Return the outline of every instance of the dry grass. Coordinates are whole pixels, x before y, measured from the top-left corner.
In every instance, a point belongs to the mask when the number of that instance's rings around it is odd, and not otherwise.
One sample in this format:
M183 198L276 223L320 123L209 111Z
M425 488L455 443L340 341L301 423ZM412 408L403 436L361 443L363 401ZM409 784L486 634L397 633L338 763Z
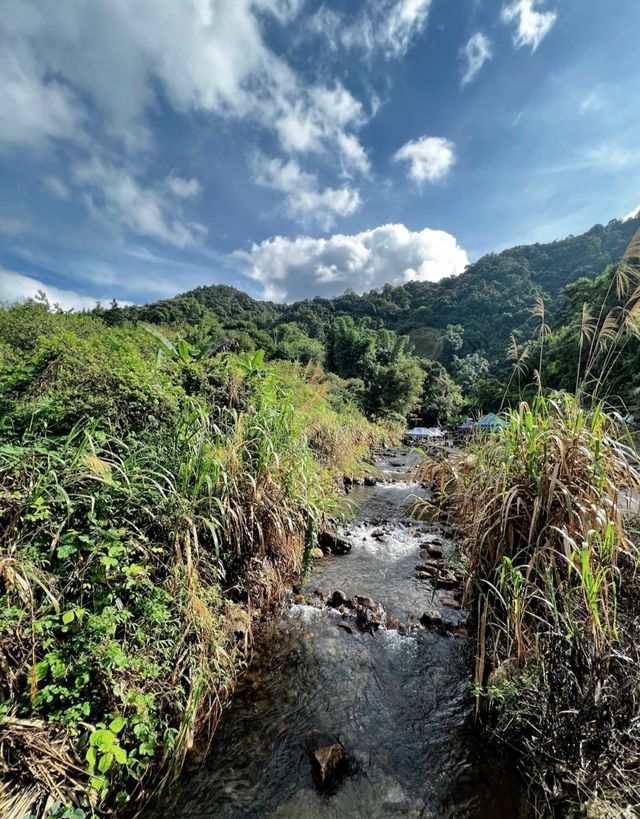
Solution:
M41 720L4 717L0 726L0 815L5 819L24 819L26 815L43 816L56 805L75 805L86 804L88 777L85 766L76 758L72 741L64 729Z
M423 478L430 480L439 502L428 511L446 515L462 542L468 570L467 600L476 610L477 643L475 676L479 703L492 711L490 720L502 739L519 747L527 760L525 772L534 777L552 802L567 794L569 788L581 801L587 794L607 787L640 802L640 793L629 768L639 753L640 704L634 686L640 684L637 643L637 542L625 522L626 496L640 488L635 455L617 421L599 406L586 413L570 395L538 399L506 413L503 432L485 435L465 452L443 463L423 466Z

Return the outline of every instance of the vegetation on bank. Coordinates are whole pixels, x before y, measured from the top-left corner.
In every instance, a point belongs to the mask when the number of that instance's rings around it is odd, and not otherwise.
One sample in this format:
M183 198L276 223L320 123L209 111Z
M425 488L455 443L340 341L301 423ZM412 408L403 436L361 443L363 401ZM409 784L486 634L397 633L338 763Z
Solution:
M504 412L504 425L498 434L479 431L468 449L439 464L425 463L422 477L431 481L437 497L436 514L445 514L459 537L468 572L466 599L473 607L477 638L475 678L478 703L485 724L505 747L517 751L524 774L541 802L542 816L582 807L594 800L604 802L606 815L615 815L614 804L631 811L640 810L638 763L640 756L640 590L639 461L636 448L621 414L606 406L607 388L616 383L626 355L637 355L640 330L640 242L635 237L618 265L593 285L602 295L601 307L592 314L587 306L576 329L572 376L575 394L543 390L545 356L555 352L541 302L535 309L539 330L534 347L537 366L535 384L519 387L535 396ZM522 376L521 355L514 354L514 382Z
M100 317L59 313L33 302L0 311L0 602L0 813L4 816L74 816L132 811L177 773L196 736L210 734L250 648L252 620L269 609L286 583L302 571L320 524L336 507L336 477L360 470L370 447L394 436L393 427L369 424L354 404L343 381L325 376L318 364L265 363L263 352L224 353L208 338L185 339L171 329L140 325L108 326Z
M640 802L637 762L640 748L640 633L638 626L640 552L633 520L627 520L629 498L637 501L640 484L636 455L619 421L597 406L586 412L574 398L565 394L524 403L505 414L506 424L500 435L485 435L459 457L426 471L435 482L463 549L469 577L465 596L473 612L477 633L475 683L484 721L503 746L517 751L544 816L571 804L584 805L596 796L638 809Z

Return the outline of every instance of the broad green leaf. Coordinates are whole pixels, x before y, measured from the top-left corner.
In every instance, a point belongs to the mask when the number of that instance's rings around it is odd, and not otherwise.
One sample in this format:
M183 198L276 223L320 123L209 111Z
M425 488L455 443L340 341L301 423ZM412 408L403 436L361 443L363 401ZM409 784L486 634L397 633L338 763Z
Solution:
M126 724L126 720L121 716L117 716L110 722L109 728L114 734L118 734L124 728Z

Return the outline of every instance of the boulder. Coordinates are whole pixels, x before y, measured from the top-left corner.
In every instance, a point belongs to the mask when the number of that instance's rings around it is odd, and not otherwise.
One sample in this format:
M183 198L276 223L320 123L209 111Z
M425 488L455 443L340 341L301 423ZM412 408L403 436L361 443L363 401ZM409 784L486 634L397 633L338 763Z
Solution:
M319 731L310 731L306 737L306 743L307 751L310 757L313 777L316 785L320 791L327 793L335 791L343 776L348 772L349 762L345 748L337 736Z
M368 487L372 487L376 486L377 482L378 481L374 478L370 476L366 476L364 479L364 485Z
M336 533L328 530L324 530L318 534L318 543L320 548L325 554L330 553L337 555L344 555L350 552L352 547L350 542Z
M423 613L420 619L420 621L424 626L428 628L440 626L442 625L442 618L440 612L435 608L430 608Z

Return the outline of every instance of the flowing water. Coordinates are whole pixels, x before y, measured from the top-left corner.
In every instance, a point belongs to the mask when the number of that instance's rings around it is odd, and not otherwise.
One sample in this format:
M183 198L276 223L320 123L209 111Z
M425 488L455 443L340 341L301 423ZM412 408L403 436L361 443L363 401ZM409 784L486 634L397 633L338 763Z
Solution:
M472 819L514 819L520 815L521 790L480 742L471 729L470 665L471 641L457 627L465 614L441 603L451 592L437 591L414 575L422 547L435 530L408 517L408 503L420 490L406 481L406 454L398 453L377 465L393 482L352 489L352 521L342 528L354 545L350 554L317 560L305 592L310 603L294 604L260 638L251 667L238 686L231 705L224 714L203 766L183 776L170 802L152 812L150 816L190 819L209 817L281 817L286 819L408 817L468 817ZM320 794L313 781L306 737L315 730L338 736L349 757L349 772L332 794ZM361 633L350 618L322 602L337 589L347 596L366 595L381 603L395 628L381 628L373 633ZM436 606L450 629L435 632L418 625L421 613ZM351 631L337 625L351 623Z

